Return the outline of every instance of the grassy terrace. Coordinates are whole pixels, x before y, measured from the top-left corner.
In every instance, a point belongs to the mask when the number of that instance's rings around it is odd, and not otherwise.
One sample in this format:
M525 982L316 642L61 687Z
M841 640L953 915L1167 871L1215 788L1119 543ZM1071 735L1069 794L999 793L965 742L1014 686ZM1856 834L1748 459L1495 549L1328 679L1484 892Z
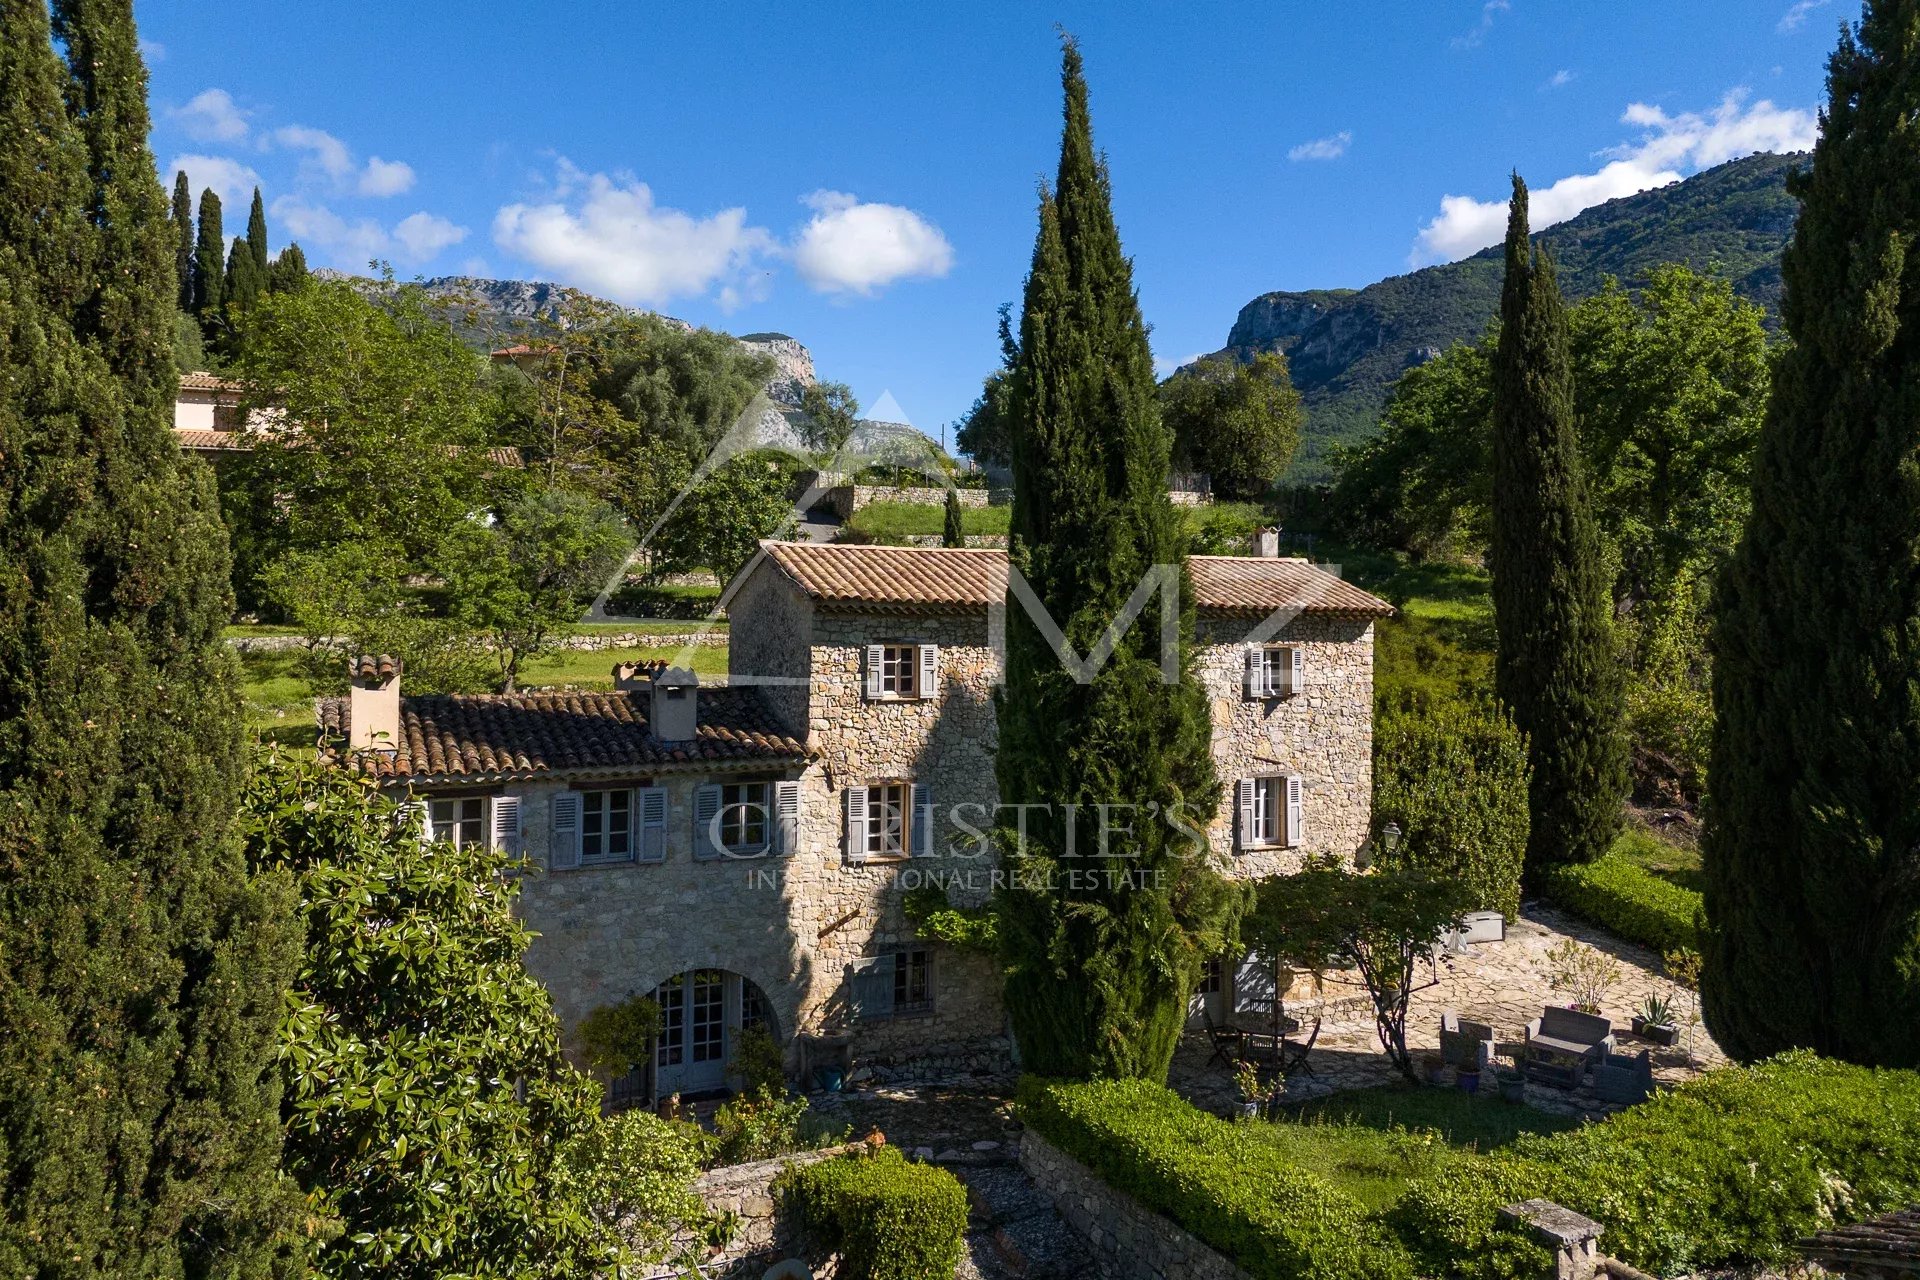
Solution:
M848 528L880 541L899 540L916 536L939 536L944 532L944 506L890 502L876 502L860 508L847 524ZM976 536L1005 536L1008 532L1011 507L1003 505L981 508L962 508L962 522L965 533Z

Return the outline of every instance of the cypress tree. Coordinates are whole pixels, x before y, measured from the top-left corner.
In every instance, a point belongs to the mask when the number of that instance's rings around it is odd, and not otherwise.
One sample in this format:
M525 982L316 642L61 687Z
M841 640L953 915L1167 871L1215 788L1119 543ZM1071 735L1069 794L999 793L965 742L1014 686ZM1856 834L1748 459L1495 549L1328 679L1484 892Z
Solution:
M203 190L199 203L198 224L193 269L192 312L209 338L215 335L226 296L224 257L226 246L222 222L221 202L216 192L210 188Z
M264 290L265 280L254 259L249 241L236 236L230 246L225 272L226 297L224 309L229 325L254 305Z
M955 548L964 548L966 544L961 508L957 496L957 491L949 489L945 498L944 526L941 546Z
M260 280L264 283L270 264L267 229L262 197L259 187L255 187L252 194L246 238L247 245Z
M1493 486L1490 554L1497 639L1495 689L1529 742L1531 772L1526 875L1532 882L1555 863L1592 861L1606 852L1618 828L1627 783L1625 743L1619 731L1625 689L1614 643L1601 535L1590 509L1587 482L1575 426L1565 313L1550 256L1529 242L1527 189L1515 174L1507 240L1499 339L1494 362Z
M1773 398L1752 460L1752 515L1717 589L1711 789L1703 847L1706 915L1704 1015L1720 1045L1748 1060L1798 1045L1861 1063L1920 1067L1920 592L1920 337L1911 320L1920 295L1910 247L1920 230L1920 143L1911 124L1920 107L1920 2L1872 0L1856 30L1844 33L1828 64L1828 102L1810 168L1793 181L1801 212L1784 260L1783 323L1791 340L1776 363Z
M177 307L180 312L190 314L193 306L193 288L192 271L194 252L194 229L193 206L187 174L182 170L177 172L173 192L171 214L176 240Z
M233 669L219 637L230 607L226 540L208 470L171 441L175 236L146 141L145 79L127 0L61 0L50 19L41 3L0 5L0 368L0 565L0 1048L0 1271L7 1274L264 1275L297 1206L279 1173L277 1026L298 950L283 886L250 879L232 822L243 761Z
M997 837L1010 878L997 903L1007 964L1006 1003L1025 1067L1042 1075L1164 1077L1203 961L1231 929L1242 900L1165 816L1171 805L1202 826L1213 819L1221 794L1212 766L1207 702L1188 664L1194 616L1179 523L1166 494L1171 442L1159 416L1146 333L1112 213L1108 172L1094 152L1080 54L1070 40L1064 50L1065 119L1057 181L1040 195L1039 232L1026 285L1011 418L1014 490L1009 558L1047 607L1076 653L1087 653L1154 566L1175 566L1180 608L1179 680L1162 680L1160 627L1152 607L1119 639L1110 661L1087 684L1078 683L1022 607L1008 608L1007 682L997 695L999 793L1003 807ZM1114 828L1132 827L1102 850L1096 816L1102 803L1136 808L1111 810Z
M304 285L308 278L308 270L303 251L297 243L289 243L274 260L269 269L268 278L268 292L286 292L296 290Z

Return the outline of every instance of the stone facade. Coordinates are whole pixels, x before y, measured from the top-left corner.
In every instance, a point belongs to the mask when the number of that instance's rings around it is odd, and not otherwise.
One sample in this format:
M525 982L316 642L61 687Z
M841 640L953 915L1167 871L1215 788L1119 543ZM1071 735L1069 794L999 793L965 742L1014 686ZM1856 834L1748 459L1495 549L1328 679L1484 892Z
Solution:
M1083 1166L1028 1129L1021 1137L1020 1164L1040 1191L1049 1196L1066 1224L1087 1244L1103 1280L1251 1280L1249 1273L1168 1219L1108 1185Z

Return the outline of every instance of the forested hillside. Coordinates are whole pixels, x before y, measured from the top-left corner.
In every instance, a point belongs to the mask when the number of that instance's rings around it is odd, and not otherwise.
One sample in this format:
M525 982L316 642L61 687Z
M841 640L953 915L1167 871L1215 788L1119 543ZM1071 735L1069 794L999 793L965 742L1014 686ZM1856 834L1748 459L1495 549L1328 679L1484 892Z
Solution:
M1326 480L1331 446L1371 434L1393 379L1457 342L1480 336L1497 309L1501 271L1498 245L1466 259L1383 280L1360 290L1320 290L1263 294L1241 309L1224 349L1244 360L1266 350L1286 352L1308 416L1290 480ZM1562 288L1571 300L1596 294L1610 275L1635 288L1661 264L1677 262L1732 281L1738 294L1765 307L1772 324L1781 290L1779 256L1792 229L1795 205L1785 186L1786 174L1805 162L1805 156L1764 154L1733 161L1670 186L1607 202L1538 235L1556 254Z

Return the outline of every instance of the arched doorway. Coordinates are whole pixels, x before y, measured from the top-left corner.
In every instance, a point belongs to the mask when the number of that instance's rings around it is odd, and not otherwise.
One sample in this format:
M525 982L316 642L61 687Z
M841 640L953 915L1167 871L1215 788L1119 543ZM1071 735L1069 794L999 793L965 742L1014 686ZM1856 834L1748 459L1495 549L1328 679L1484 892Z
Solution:
M684 971L665 980L649 994L662 1010L662 1028L655 1053L655 1089L661 1097L678 1092L684 1096L723 1090L728 1086L728 1070L741 1030L759 1027L779 1041L779 1030L769 1001L759 987L741 974L715 967Z

